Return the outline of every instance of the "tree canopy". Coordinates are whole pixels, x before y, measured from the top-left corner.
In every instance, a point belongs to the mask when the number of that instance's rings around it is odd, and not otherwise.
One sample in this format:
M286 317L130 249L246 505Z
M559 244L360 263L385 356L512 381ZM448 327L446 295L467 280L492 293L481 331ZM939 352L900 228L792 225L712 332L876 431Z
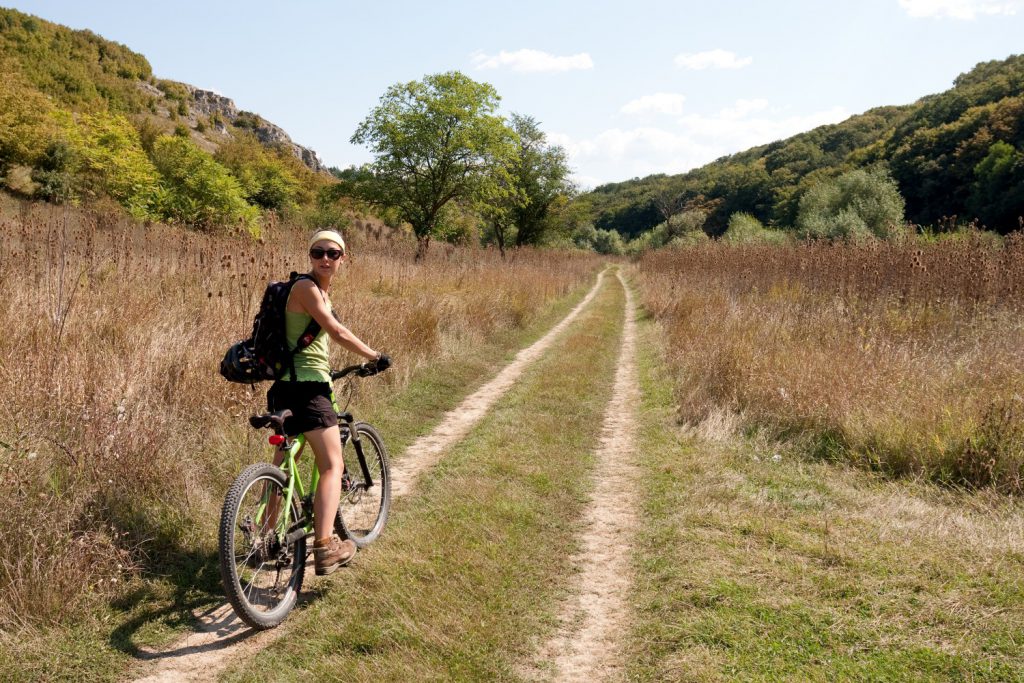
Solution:
M368 145L376 157L357 186L359 196L373 203L394 208L399 218L410 224L420 244L419 256L425 252L447 205L456 200L473 203L499 198L511 191L507 176L508 161L515 152L515 134L496 112L500 98L492 85L477 82L456 71L425 76L421 81L412 81L391 86L352 136L352 143Z
M503 192L483 204L480 210L490 233L503 255L507 244L513 241L516 246L540 245L556 231L554 215L575 189L568 178L570 171L565 150L559 146L549 144L537 121L533 117L512 113L509 124L515 134L514 153L505 160L504 173L498 181L504 185Z

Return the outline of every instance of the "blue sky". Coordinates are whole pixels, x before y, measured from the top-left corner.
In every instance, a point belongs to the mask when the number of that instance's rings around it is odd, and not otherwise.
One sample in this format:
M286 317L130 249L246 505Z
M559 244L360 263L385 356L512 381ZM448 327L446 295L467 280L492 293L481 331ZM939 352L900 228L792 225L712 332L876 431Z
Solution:
M648 0L576 2L522 0L516 3L435 1L371 3L322 0L146 3L137 1L9 0L3 4L75 28L86 28L146 55L157 75L214 90L285 128L296 142L314 148L327 164L342 167L371 160L368 151L347 141L390 84L454 69L495 86L502 99L502 111L533 115L553 141L566 147L578 182L585 187L658 172L679 173L722 156L845 118L875 106L906 103L950 87L955 77L980 62L1024 52L1024 0L811 0L682 2Z

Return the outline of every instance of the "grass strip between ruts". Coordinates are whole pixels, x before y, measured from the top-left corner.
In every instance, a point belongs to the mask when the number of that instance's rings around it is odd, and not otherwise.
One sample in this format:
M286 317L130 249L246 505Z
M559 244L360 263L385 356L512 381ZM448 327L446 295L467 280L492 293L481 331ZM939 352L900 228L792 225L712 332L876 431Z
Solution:
M32 641L5 644L0 637L0 667L4 680L18 681L55 680L92 681L122 680L125 668L134 664L133 649L142 646L157 647L192 627L192 613L223 602L216 565L215 537L210 540L210 548L196 548L192 563L183 562L181 570L192 574L179 583L177 576L147 577L130 595L92 617L91 621L40 631ZM362 411L358 401L351 407L359 419L370 421L380 429L392 458L400 455L415 438L430 431L448 410L489 379L521 349L543 336L583 298L593 285L593 279L567 297L552 304L524 328L506 331L484 344L466 350L458 359L440 362L419 371L405 390ZM270 459L271 453L262 438L256 441ZM240 431L239 446L245 446L247 431Z
M409 498L397 501L389 527L380 541L333 581L321 598L293 615L288 635L226 674L228 680L274 679L421 680L490 680L515 678L540 639L554 628L558 598L565 594L575 533L591 484L589 474L606 404L610 395L624 304L622 289L614 278L607 278L596 300L462 442L452 449Z
M628 680L657 681L1024 680L1024 553L1018 542L1023 516L1020 504L979 494L945 491L926 483L884 481L869 473L839 465L781 457L770 448L734 437L718 444L684 436L676 422L671 377L660 360L658 327L647 320L641 328L640 376L643 393L639 449L645 486L636 551L635 626L627 641Z

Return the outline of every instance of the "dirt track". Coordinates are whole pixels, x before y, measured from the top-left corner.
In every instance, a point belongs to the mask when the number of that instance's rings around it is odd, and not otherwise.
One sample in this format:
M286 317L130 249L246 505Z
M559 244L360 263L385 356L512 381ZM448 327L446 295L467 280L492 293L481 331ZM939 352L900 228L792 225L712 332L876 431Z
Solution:
M552 674L555 681L587 682L623 679L624 662L617 645L621 635L627 632L630 616L627 599L632 579L628 541L636 524L635 508L637 475L634 463L636 419L635 409L640 393L637 377L635 308L631 293L619 274L626 297L624 328L612 396L605 414L600 442L596 454L595 486L585 514L580 553L571 562L577 569L571 595L562 608L557 634L541 648L536 668L527 675L542 679Z

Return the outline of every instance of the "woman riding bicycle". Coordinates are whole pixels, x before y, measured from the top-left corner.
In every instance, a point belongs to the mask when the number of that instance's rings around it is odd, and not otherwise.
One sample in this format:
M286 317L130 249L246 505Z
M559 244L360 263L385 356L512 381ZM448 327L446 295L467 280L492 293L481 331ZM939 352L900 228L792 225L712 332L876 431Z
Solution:
M275 382L267 393L269 411L292 410L292 416L285 421L285 432L290 435L304 434L313 451L321 477L314 496L314 555L316 575L329 574L352 559L357 547L350 539L342 540L332 531L339 504L344 469L338 417L333 404L327 337L331 338L347 350L371 360L388 362L385 356L369 347L334 317L327 294L333 279L346 259L346 248L342 235L330 229L317 231L308 243L312 279L301 278L292 287L285 310L287 342L293 349L312 318L322 327L314 342L294 355L295 375ZM279 465L283 456L279 452L274 465Z

